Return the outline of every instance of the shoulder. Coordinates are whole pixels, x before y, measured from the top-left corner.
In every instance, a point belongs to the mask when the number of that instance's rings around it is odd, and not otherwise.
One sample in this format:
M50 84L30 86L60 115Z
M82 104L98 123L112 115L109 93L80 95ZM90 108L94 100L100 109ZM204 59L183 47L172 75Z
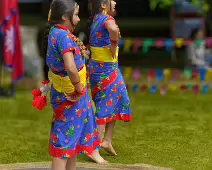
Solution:
M57 32L54 33L59 35L57 35L59 41L61 42L62 41L67 42L68 41L70 43L74 43L72 36L73 35L69 32L65 30L58 29Z
M63 30L61 29L55 28L54 33L58 35L59 38L64 38L68 37L69 33L67 30Z
M105 23L106 22L110 20L112 20L116 22L114 18L113 17L109 15L101 14L102 15L102 19Z
M112 20L116 22L116 21L112 16L108 15L107 16L106 20L109 21L107 20Z

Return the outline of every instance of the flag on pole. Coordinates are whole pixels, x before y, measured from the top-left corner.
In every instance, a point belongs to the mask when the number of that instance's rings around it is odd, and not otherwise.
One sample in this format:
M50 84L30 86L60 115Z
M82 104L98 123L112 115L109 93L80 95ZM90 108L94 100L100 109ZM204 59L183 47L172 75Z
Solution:
M3 55L4 62L6 66L11 68L13 72L12 76L12 80L13 84L23 76L24 72L23 57L21 45L20 28L20 19L18 9L18 4L17 0L2 0L0 9L1 13L0 28L0 33L2 34L4 42Z

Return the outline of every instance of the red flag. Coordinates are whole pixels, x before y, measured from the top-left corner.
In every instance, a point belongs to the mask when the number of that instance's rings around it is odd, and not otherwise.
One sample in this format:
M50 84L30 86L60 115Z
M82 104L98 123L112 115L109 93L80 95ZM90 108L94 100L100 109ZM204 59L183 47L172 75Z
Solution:
M2 20L0 24L1 32L3 34L4 40L4 61L5 65L12 68L13 70L13 75L12 77L13 83L17 81L20 77L22 77L24 73L23 62L23 57L21 45L20 28L20 19L18 9L18 4L17 0L3 0L2 3L2 9L0 9L2 12Z

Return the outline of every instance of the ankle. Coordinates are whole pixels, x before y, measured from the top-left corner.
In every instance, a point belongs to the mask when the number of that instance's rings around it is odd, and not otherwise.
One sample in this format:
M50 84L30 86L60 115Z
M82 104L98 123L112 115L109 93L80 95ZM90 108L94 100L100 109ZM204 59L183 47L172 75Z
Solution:
M104 141L108 143L112 143L112 139L104 138L103 141L104 143Z

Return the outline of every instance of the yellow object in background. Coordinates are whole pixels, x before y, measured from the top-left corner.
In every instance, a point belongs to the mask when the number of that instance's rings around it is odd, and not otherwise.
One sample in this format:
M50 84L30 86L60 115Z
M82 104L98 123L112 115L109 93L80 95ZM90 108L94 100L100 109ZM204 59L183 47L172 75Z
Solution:
M206 81L212 80L212 69L208 69L210 70L207 70L206 75L206 79L205 77Z
M171 91L177 91L177 87L178 89L177 85L173 84L172 84L168 86L168 89Z
M123 72L123 76L125 80L129 80L132 76L132 67L124 67Z
M131 46L132 48L133 41L130 39L126 39L124 42L124 50L122 51L126 52L130 52Z
M175 44L177 48L178 48L182 47L184 43L184 39L182 38L178 38L175 40Z
M165 80L170 80L171 78L171 74L172 74L170 69L164 69L163 73L164 75Z

